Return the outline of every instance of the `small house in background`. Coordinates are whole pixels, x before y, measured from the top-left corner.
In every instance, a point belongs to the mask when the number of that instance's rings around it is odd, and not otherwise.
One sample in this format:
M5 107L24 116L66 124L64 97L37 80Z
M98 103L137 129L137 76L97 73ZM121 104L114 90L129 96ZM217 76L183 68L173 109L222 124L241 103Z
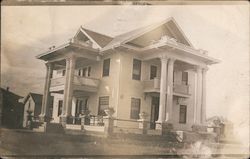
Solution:
M23 103L21 103L20 104L19 99L24 98L14 93L9 91L9 87L5 88L7 89L1 88L0 91L0 95L1 103L0 107L1 119L1 126L9 128L20 128L22 127L23 115Z
M23 97L23 101L22 101L24 105L23 120L22 126L25 127L27 127L28 117L28 111L30 111L32 116L33 116L33 119L38 119L39 116L41 112L42 98L43 96L41 94L33 93L29 93L24 99Z

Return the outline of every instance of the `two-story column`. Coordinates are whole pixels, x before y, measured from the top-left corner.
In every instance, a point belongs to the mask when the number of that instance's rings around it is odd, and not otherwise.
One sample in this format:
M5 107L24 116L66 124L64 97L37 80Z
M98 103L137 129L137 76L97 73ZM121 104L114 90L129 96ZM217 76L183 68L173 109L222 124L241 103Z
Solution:
M206 75L208 68L204 68L202 71L202 102L201 113L202 117L201 115L201 120L202 124L205 124L206 122Z
M49 110L48 106L49 107L50 94L49 90L50 88L51 80L53 72L53 64L51 63L46 63L46 74L44 90L42 102L41 114L39 116L40 120L43 122L47 121L48 117Z
M201 113L202 97L202 68L199 66L198 65L196 72L197 70L197 81L196 85L197 83L196 92L196 119L195 123L197 124L201 124Z
M167 96L166 113L166 117L165 122L171 123L172 118L173 96L173 77L174 65L175 59L169 59L168 65L167 78Z
M167 79L167 68L168 58L164 56L165 57L161 57L161 72L160 89L160 98L159 111L158 120L156 121L157 125L156 129L157 128L158 129L162 128L160 126L165 119L165 115L166 99L166 95Z
M65 125L68 117L71 116L72 101L73 95L73 84L75 68L76 60L75 56L71 56L71 57L66 58L66 67L65 80L64 97L63 103L62 114L60 117L60 121L64 127Z

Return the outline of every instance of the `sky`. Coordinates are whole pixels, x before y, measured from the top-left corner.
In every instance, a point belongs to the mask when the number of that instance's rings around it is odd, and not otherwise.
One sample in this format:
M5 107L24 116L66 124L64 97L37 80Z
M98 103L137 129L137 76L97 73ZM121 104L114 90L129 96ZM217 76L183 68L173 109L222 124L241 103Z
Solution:
M222 61L218 64L210 66L207 75L207 116L221 115L228 118L237 124L248 125L249 119L249 9L248 5L195 5L133 6L125 5L123 6L2 6L1 41L2 45L1 50L1 86L5 88L9 86L11 91L23 96L30 92L42 93L44 84L45 72L45 67L44 62L35 58L35 56L44 52L52 45L57 46L67 42L76 32L81 25L89 29L111 36L115 36L139 27L147 25L164 20L170 17L175 19L195 48L200 48L208 51L208 55Z

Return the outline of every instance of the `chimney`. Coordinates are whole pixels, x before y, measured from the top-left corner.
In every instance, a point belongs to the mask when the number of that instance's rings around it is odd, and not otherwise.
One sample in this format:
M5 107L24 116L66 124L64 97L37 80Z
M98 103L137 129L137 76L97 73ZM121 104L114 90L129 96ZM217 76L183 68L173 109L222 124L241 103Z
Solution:
M9 93L9 87L7 85L6 89Z

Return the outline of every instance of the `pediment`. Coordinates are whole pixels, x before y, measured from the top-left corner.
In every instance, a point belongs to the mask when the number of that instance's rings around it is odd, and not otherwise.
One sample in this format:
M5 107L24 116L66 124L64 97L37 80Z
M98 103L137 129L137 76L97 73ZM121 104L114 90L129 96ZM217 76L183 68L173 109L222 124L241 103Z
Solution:
M154 26L150 28L144 28L145 31L144 32L142 31L132 38L126 41L125 45L126 44L130 45L134 47L143 48L152 44L156 43L161 40L167 37L167 38L172 39L177 42L192 47L192 45L185 35L181 29L174 20L172 18L169 20Z

